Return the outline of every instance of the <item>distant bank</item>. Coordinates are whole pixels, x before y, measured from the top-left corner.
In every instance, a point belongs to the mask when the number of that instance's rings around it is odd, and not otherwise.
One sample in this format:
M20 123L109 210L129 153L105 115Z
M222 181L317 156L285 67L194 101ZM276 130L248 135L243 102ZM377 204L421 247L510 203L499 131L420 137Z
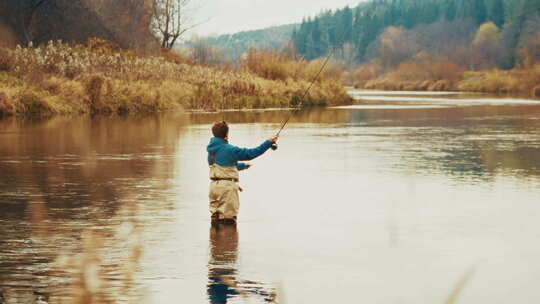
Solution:
M359 81L351 81L356 88L368 89L402 91L454 91L475 92L505 94L514 94L538 98L540 97L540 64L529 68L523 68L508 70L500 70L496 69L484 71L457 71L458 74L453 77L433 79L427 77L423 77L425 73L417 73L418 70L413 63L412 66L402 67L405 71L398 69L387 73L377 77L369 78L364 77ZM454 67L450 66L440 67L448 73ZM429 67L425 67L424 71L429 71ZM437 68L434 64L430 69Z

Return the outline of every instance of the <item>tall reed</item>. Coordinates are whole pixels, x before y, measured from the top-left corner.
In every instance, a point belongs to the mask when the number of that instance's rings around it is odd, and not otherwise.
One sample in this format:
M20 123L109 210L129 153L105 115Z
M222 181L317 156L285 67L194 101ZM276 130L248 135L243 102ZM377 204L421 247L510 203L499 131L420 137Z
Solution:
M186 109L203 110L279 107L285 107L308 86L308 80L303 77L289 77L283 78L271 76L264 77L247 69L229 70L197 65L182 61L182 57L166 54L162 56L140 57L128 52L117 49L94 39L87 46L77 45L73 46L57 41L35 48L0 49L0 114L21 115L36 113L42 114L151 112L182 108ZM319 82L311 91L305 104L310 105L343 104L352 102L344 88L333 78L329 77Z

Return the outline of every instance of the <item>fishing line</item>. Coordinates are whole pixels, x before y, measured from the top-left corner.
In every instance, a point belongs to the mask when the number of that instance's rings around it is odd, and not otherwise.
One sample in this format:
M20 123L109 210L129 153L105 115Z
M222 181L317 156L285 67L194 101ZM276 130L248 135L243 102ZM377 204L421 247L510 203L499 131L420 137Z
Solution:
M329 60L333 54L333 52L330 52L330 53L326 58L323 64L318 72L311 82L310 84L303 94L300 99L300 103L298 105L295 110L298 110L302 104L304 99L307 95L314 84L326 66L328 64ZM294 111L290 113L290 114L286 121L283 124L276 135L277 136L279 136L281 132L284 128L294 113Z
M331 50L327 56L323 64L316 75L315 76L310 83L310 84L304 92L300 99L300 101L297 107L292 111L291 112L288 117L282 125L278 132L277 132L276 136L279 136L281 132L285 127L292 117L296 111L300 110L305 98L313 86L320 76L322 72L325 68L337 48L336 44ZM275 151L278 147L276 143L273 143L271 148Z

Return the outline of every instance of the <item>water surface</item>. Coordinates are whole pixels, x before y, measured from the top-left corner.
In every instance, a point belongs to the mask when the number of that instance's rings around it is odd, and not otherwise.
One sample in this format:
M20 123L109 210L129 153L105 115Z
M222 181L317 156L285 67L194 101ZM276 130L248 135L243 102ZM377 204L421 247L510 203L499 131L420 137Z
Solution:
M296 112L282 135L279 151L268 153L251 163L255 166L241 174L241 210L238 227L211 228L207 206L208 181L205 150L212 122L223 119L231 122L231 143L253 147L274 133L290 111L259 111L194 114L171 113L147 117L84 117L43 120L0 119L0 303L53 303L90 298L96 303L224 303L317 303L444 303L454 296L458 303L534 303L540 301L540 244L540 115L540 106L534 101L511 102L484 96L415 95L353 92L360 105Z

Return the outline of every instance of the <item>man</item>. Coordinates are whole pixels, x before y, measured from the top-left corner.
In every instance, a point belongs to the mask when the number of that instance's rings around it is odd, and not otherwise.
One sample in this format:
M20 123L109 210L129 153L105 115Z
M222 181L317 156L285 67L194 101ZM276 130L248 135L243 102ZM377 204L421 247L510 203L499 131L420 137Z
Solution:
M277 136L274 136L264 142L258 147L251 149L237 147L229 144L228 139L229 127L224 120L213 125L212 129L213 137L207 147L208 157L208 162L210 166L210 177L211 181L209 197L212 222L219 222L236 223L239 206L239 197L238 193L241 189L238 184L239 180L239 171L250 168L251 164L241 163L238 161L249 161L265 153L273 144L277 142Z

